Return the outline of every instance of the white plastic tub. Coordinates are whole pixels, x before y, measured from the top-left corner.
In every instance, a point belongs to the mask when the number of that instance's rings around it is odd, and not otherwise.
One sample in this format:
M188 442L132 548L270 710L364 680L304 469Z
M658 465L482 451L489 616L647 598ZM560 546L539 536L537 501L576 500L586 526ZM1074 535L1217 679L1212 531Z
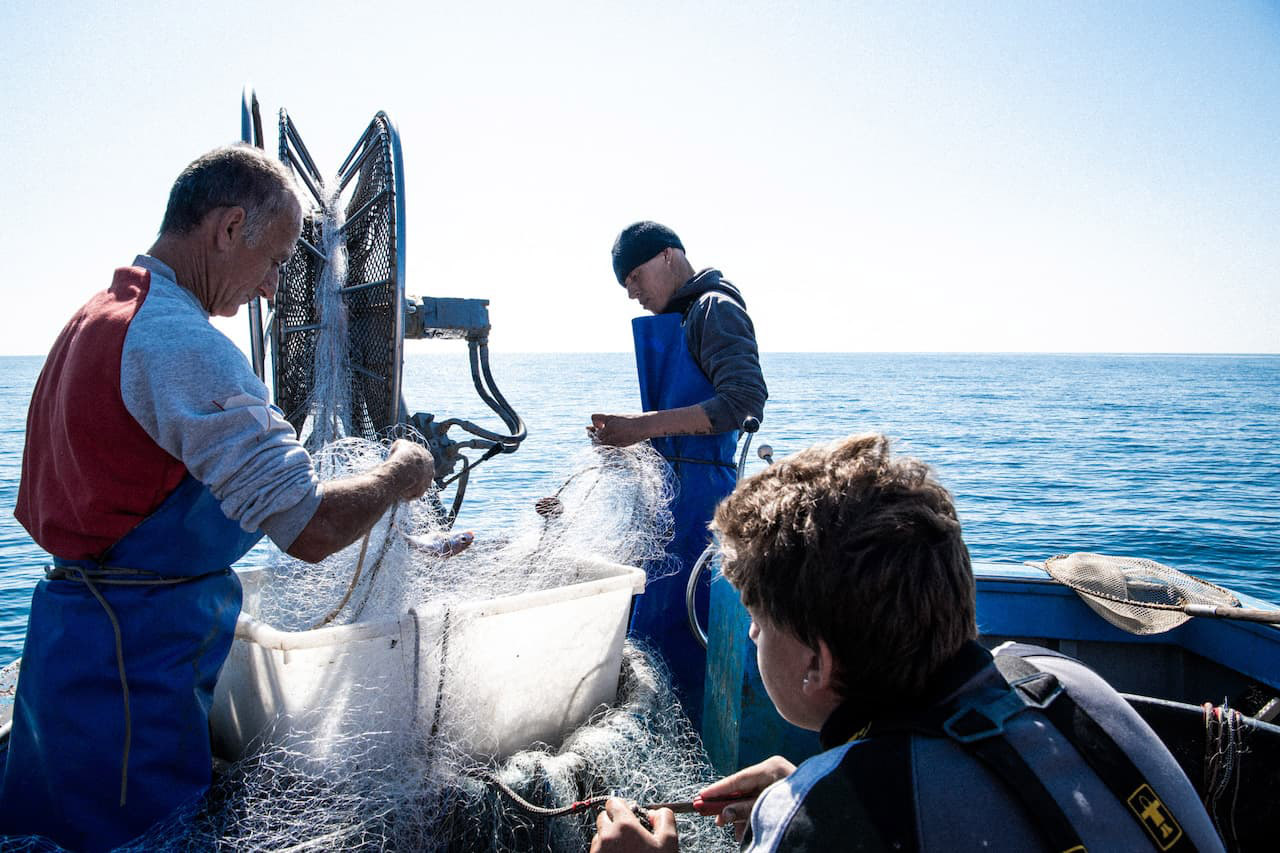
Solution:
M377 731L414 732L428 738L432 732L472 755L503 757L539 741L555 746L602 704L615 700L631 597L644 591L644 572L632 567L585 558L574 568L579 581L563 587L443 608L428 604L413 608L398 620L330 627L300 632L280 631L242 614L233 645L218 682L210 716L216 752L228 758L240 757L255 738L294 745L300 740L320 749L347 736ZM254 593L256 577L243 573L247 597Z

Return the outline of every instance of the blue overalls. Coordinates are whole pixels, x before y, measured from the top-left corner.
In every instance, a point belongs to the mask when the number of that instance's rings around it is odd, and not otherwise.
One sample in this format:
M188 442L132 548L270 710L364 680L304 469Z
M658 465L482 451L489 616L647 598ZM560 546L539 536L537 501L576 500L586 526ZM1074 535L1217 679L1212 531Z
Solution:
M33 595L15 707L13 728L0 791L0 833L39 834L75 850L106 850L133 839L178 807L194 802L211 784L211 758L208 718L216 678L230 648L241 603L240 581L229 568L259 540L261 532L247 533L224 515L209 489L188 474L157 510L109 549L100 562L57 559Z
M689 572L710 541L708 524L719 501L733 490L735 483L734 453L738 436L737 431L711 435L684 435L650 439L652 446L669 461L678 486L671 505L675 535L667 550L673 563L648 568L650 574L644 594L638 598L630 625L630 634L644 640L662 654L682 704L696 726L702 715L706 653L689 628L685 601ZM681 314L671 313L633 319L633 333L643 411L659 411L696 404L715 396L714 388L687 349ZM706 624L709 596L709 580L702 579L696 592L695 607L701 624ZM653 574L669 571L673 564L679 567L677 574L654 578Z

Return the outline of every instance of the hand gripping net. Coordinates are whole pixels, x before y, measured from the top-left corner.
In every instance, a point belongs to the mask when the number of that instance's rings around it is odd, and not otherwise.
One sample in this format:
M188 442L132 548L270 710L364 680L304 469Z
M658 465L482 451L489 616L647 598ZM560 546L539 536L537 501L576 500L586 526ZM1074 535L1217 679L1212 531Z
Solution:
M1142 635L1162 633L1177 627L1191 617L1186 608L1194 604L1214 607L1240 607L1240 600L1228 590L1147 559L1084 553L1051 557L1042 567L1055 579L1079 593L1086 604L1110 623L1130 633Z

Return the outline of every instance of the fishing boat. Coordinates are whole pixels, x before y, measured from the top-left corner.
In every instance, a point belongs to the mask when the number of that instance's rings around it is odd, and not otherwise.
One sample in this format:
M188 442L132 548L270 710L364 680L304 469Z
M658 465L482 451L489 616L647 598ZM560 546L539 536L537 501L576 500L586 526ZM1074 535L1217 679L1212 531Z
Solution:
M331 706L356 685L375 688L389 709L407 708L433 732L449 732L451 715L458 719L456 740L471 754L495 761L535 743L558 744L617 699L626 626L633 597L644 592L644 571L583 554L576 575L559 587L444 608L427 601L396 618L287 631L242 614L210 717L220 756L233 761ZM319 283L328 262L321 219L340 202L350 276L340 290L349 312L353 376L342 432L375 440L406 427L434 453L439 489L453 488L453 505L436 507L445 527L456 517L474 466L516 451L526 435L523 422L498 389L489 366L487 300L412 297L405 295L402 153L395 125L378 112L337 173L336 186L325 184L290 117L281 109L279 151L314 199L295 261L289 264L276 301L265 315L256 298L249 306L251 362L266 382L265 357L271 354L273 400L304 434L321 317ZM1185 614L1168 630L1150 631L1142 606L1155 600L1129 600L1138 613L1126 624L1099 590L1078 591L1054 577L1049 558L1042 566L975 563L981 641L991 649L1009 640L1040 645L1084 661L1116 687L1159 734L1199 791L1230 849L1262 849L1257 839L1271 839L1280 787L1280 626L1232 617L1248 611L1279 615L1276 605L1243 596ZM766 696L748 636L749 618L729 584L713 581L709 624L701 626L690 610L691 629L707 644L706 696L701 737L712 765L723 774L778 753L797 762L819 750L815 736L784 723ZM399 389L405 338L465 338L476 390L505 427L489 430L467 421L408 412ZM242 101L242 137L251 144L264 144L257 98L247 88ZM7 734L20 661L0 673L0 739ZM439 697L463 695L448 686L451 679L468 685L469 707L444 706ZM261 584L260 570L241 571L249 607ZM1163 576L1146 584L1163 592L1179 588L1177 577ZM715 571L715 554L710 549L697 570Z
M1121 691L1169 747L1201 794L1230 847L1270 835L1271 803L1280 802L1280 651L1280 612L1274 604L1221 591L1195 597L1206 585L1175 571L1122 560L1107 565L1126 570L1110 589L1090 587L1099 575L1098 563L1076 568L1079 584L1064 576L1062 557L1037 566L982 562L975 565L980 641L992 648L1009 641L1037 644L1084 661ZM391 382L366 384L365 398L398 401L399 346L404 337L465 337L471 344L472 371L477 390L512 431L504 437L465 425L486 446L486 458L517 448L524 427L494 386L484 347L487 319L482 301L404 298L402 218L395 208L403 200L399 140L391 121L380 113L338 174L369 186L354 193L347 221L365 212L363 198L386 197L386 221L379 230L398 236L384 262L361 261L360 267L390 271L386 314L367 313L362 327L389 341L387 366L365 365L361 374L394 376ZM777 753L798 761L817 751L816 737L786 724L774 710L761 683L748 633L749 618L728 583L713 583L708 626L698 626L689 596L689 627L709 648L701 736L712 764L722 774ZM460 456L444 434L453 421L422 414L407 418L402 402L379 422L367 424L375 433L400 419L420 428L446 472ZM313 183L320 180L295 128L281 110L281 157L296 169L319 203L325 198ZM290 270L292 293L303 294L294 327L313 317L316 270L300 265ZM289 364L288 323L279 319L288 302L277 305L270 339L276 364ZM242 111L245 140L262 143L255 98L247 92ZM278 397L302 399L307 389L289 391L279 377L306 371L276 370ZM745 424L738 472L743 470L755 424ZM714 572L714 550L709 548L698 568ZM464 459L453 514L471 467ZM255 315L251 314L251 334L263 335ZM771 462L771 450L761 447L761 457ZM1233 618L1251 612L1258 621ZM1190 617L1177 606L1190 603Z

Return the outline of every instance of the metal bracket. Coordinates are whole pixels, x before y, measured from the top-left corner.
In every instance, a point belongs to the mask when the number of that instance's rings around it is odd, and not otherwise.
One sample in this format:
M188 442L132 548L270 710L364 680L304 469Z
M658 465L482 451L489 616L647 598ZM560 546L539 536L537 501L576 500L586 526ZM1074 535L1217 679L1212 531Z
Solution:
M406 298L404 337L408 339L487 339L490 328L486 299L427 297L419 298L411 296Z

